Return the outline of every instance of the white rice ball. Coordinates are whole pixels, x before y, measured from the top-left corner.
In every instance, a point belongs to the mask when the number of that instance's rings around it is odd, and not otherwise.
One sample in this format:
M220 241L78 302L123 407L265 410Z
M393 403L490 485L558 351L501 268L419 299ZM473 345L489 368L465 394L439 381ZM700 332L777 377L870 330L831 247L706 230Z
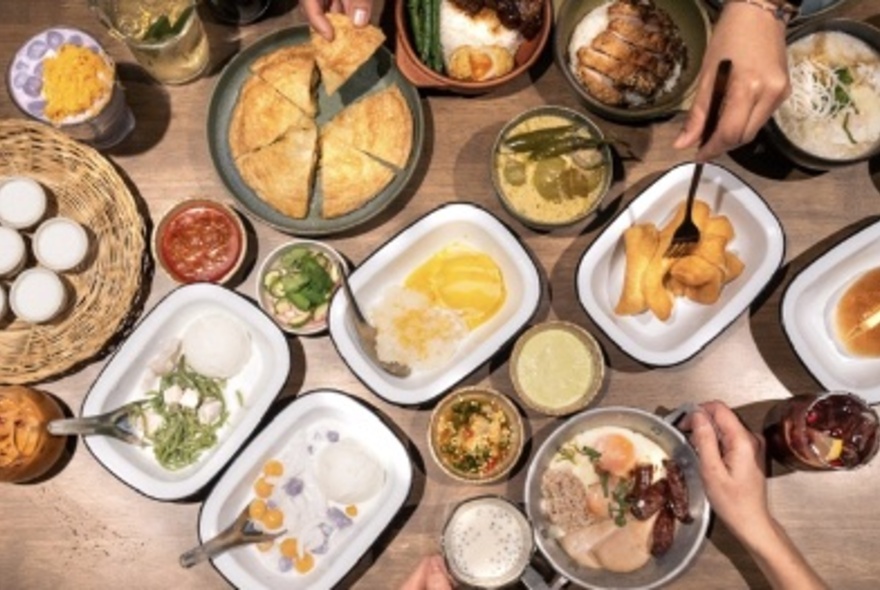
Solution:
M315 470L320 489L328 499L341 504L355 504L366 501L379 492L385 481L385 472L382 466L368 451L355 441L350 439L343 439L324 448L318 456Z
M199 317L189 325L182 338L182 351L193 370L208 377L223 379L229 378L239 373L251 357L251 340L249 332L238 320L224 313L211 313Z

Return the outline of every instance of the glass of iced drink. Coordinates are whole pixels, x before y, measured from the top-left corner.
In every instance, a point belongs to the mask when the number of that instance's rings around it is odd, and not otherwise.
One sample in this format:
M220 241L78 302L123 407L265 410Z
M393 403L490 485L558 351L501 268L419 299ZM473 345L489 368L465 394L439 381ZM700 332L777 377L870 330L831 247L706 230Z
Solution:
M22 386L0 387L0 482L27 482L44 475L62 456L67 438L49 435L46 425L49 421L65 417L62 410L52 397L41 391Z
M878 434L880 421L877 414L864 400L853 394L845 392L826 392L828 393L798 395L777 405L769 414L765 433L769 451L776 460L792 468L808 470L849 470L863 466L877 454L879 441Z
M90 5L101 21L113 35L125 42L134 57L144 69L158 81L167 84L182 84L195 79L203 73L209 62L209 44L194 0L89 0Z

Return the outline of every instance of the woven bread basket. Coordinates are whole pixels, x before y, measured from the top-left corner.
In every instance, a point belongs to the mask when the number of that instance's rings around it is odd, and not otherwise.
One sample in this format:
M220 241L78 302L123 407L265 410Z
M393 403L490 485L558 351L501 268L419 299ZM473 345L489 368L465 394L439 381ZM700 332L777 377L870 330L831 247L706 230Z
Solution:
M57 319L45 324L32 324L7 316L0 321L0 383L17 384L38 382L69 371L100 352L114 334L132 326L136 310L142 307L141 283L151 264L145 249L145 225L134 196L111 164L96 151L41 123L16 120L0 120L0 183L5 177L19 175L31 177L46 189L49 199L49 215L65 215L82 224L89 234L90 254L82 268L61 275L68 288L70 304ZM12 280L6 279L4 286L8 292ZM36 265L31 254L28 266Z

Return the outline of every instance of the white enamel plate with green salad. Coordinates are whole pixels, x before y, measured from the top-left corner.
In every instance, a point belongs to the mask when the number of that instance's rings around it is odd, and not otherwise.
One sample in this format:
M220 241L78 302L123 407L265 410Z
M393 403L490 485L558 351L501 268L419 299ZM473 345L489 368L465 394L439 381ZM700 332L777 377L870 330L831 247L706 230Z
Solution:
M140 432L145 443L141 448L110 437L89 437L83 440L96 459L120 480L145 495L160 500L178 500L194 495L213 479L253 432L290 374L290 358L285 337L272 320L237 293L206 282L183 286L169 294L147 315L109 361L84 400L81 415L85 417L108 412L130 402L142 401L128 421Z

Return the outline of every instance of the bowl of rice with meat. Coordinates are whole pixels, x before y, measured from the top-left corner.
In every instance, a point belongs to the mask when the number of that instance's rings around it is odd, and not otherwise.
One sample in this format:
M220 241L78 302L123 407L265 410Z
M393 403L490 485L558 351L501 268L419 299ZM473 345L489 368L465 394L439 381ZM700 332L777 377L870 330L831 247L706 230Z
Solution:
M655 119L686 109L695 89L703 56L709 39L710 24L704 8L695 0L565 0L558 11L554 43L554 56L567 81L589 109L608 119L625 122Z

